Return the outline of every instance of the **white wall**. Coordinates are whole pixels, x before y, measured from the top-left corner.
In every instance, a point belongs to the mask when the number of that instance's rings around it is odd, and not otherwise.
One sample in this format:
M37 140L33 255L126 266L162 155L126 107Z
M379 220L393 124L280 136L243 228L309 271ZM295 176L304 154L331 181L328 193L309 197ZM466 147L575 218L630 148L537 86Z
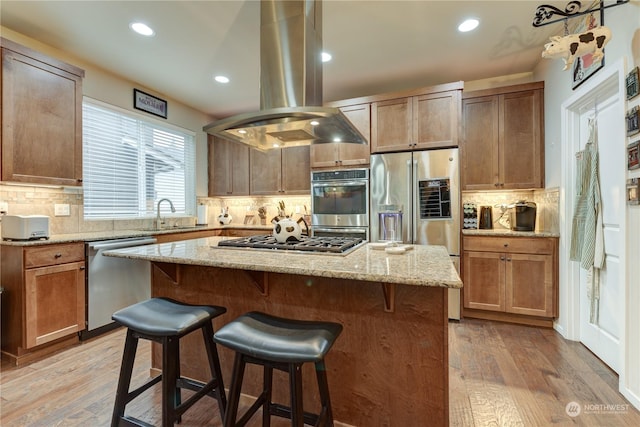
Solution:
M640 316L637 311L640 306L640 265L637 261L640 257L640 247L638 233L640 226L640 207L627 207L625 222L627 231L626 258L628 262L627 274L624 279L626 291L625 297L626 309L623 370L620 374L620 390L636 407L640 407L640 367L637 362L640 358ZM558 59L542 61L534 71L534 80L545 80L545 164L546 186L551 187L561 186L561 174L564 166L561 162L562 131L561 126L561 104L572 96L570 70L562 71L563 62ZM605 69L622 59L626 65L625 74L640 63L640 2L634 1L621 6L606 9L604 23L612 29L613 35L605 50ZM568 262L562 254L563 243L568 241L568 236L561 236L560 281L560 315L555 328L563 333L573 330L577 327L566 314L570 303L567 290L568 284L563 281L566 276L563 271ZM625 111L640 102L637 98L628 103ZM560 188L561 207L565 197L563 193L564 189ZM626 167L626 159L620 158L620 167ZM570 221L570 218L564 218L560 210L560 222ZM627 176L638 176L640 172L629 172ZM631 139L627 141L615 141L611 143L627 144ZM624 118L620 117L620 126L625 126ZM600 170L601 175L608 171Z
M174 125L193 131L196 135L196 195L205 197L208 193L207 158L207 134L202 131L203 126L211 122L213 118L189 107L158 92L148 88L142 83L127 80L54 48L4 27L0 27L2 37L81 68L85 70L85 77L83 81L83 95L126 109L137 112L133 107L133 88L139 89L168 101L168 113L167 122Z

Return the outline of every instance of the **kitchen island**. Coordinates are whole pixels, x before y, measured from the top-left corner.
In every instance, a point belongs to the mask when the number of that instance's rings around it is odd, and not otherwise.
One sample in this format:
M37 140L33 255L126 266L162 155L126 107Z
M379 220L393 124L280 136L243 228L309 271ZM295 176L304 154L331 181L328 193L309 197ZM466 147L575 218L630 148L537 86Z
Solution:
M223 305L228 312L215 320L215 329L247 311L258 310L279 316L302 319L318 319L342 323L344 330L327 357L328 376L335 421L357 426L448 426L448 371L447 288L461 288L462 284L444 246L413 246L404 254L389 254L369 243L346 255L305 253L287 251L223 248L216 246L223 237L211 237L109 251L105 255L148 260L153 263L152 295L168 297L189 303ZM182 350L182 373L201 380L208 374L205 354L199 334L186 337ZM313 412L318 409L318 395L313 368L311 364L303 369L305 410ZM247 371L243 393L253 396L259 395L262 377L257 367L251 366ZM286 375L274 375L274 401L288 403L288 385ZM219 348L227 388L233 361L233 353L225 348ZM153 366L158 366L160 356L156 347L153 356Z

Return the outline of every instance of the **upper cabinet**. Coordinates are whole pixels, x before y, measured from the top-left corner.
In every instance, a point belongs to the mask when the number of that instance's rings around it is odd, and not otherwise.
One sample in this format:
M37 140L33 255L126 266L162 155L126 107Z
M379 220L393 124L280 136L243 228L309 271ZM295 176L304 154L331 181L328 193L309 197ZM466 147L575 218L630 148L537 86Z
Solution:
M208 165L209 163L209 196L226 196L235 195L244 196L249 194L249 147L246 145L232 142L219 138L215 138L209 135Z
M1 176L3 181L7 181L72 186L82 185L82 88L83 70L22 46L1 37L2 57L2 116L1 147L2 155Z
M370 149L369 144L337 143L325 143L323 144L313 144L310 148L310 164L311 168L335 168L369 165ZM365 138L367 141L371 140L370 136L371 122L370 103L364 103L362 104L343 106L339 107L342 112Z
M371 103L371 152L376 153L396 151L407 151L458 146L462 83L459 82L427 88L417 91L412 96L401 96L391 99L380 99Z
M297 146L280 149L272 149L263 152L255 149L250 149L250 187L249 191L251 195L310 195L310 146Z
M513 189L544 188L544 82L533 83L464 93L462 103L461 182L462 190Z

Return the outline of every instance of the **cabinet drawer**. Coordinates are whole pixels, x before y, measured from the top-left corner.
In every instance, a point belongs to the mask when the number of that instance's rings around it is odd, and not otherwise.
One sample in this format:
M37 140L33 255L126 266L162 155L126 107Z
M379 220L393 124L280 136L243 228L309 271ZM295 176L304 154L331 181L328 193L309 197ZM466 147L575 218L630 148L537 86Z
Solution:
M498 252L523 253L532 254L552 254L554 249L554 238L538 238L516 237L493 237L463 236L463 246L465 251Z
M73 262L84 261L85 258L84 243L71 243L73 244L48 245L31 248L25 248L24 254L25 264L25 268L30 268L68 263Z

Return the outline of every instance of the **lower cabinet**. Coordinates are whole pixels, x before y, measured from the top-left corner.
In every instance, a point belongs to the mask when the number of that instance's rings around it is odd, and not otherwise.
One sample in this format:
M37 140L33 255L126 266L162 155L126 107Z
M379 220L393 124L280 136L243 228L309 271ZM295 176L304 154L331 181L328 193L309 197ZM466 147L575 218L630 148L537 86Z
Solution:
M66 337L77 340L77 333L85 328L85 259L84 242L26 247L20 246L3 246L2 269L2 284L5 289L3 293L2 328L2 352L4 357L17 364L21 360L27 360L48 344Z
M536 324L535 318L551 320L557 316L558 239L551 237L530 238L526 237L503 237L463 236L463 283L464 317L482 317Z

